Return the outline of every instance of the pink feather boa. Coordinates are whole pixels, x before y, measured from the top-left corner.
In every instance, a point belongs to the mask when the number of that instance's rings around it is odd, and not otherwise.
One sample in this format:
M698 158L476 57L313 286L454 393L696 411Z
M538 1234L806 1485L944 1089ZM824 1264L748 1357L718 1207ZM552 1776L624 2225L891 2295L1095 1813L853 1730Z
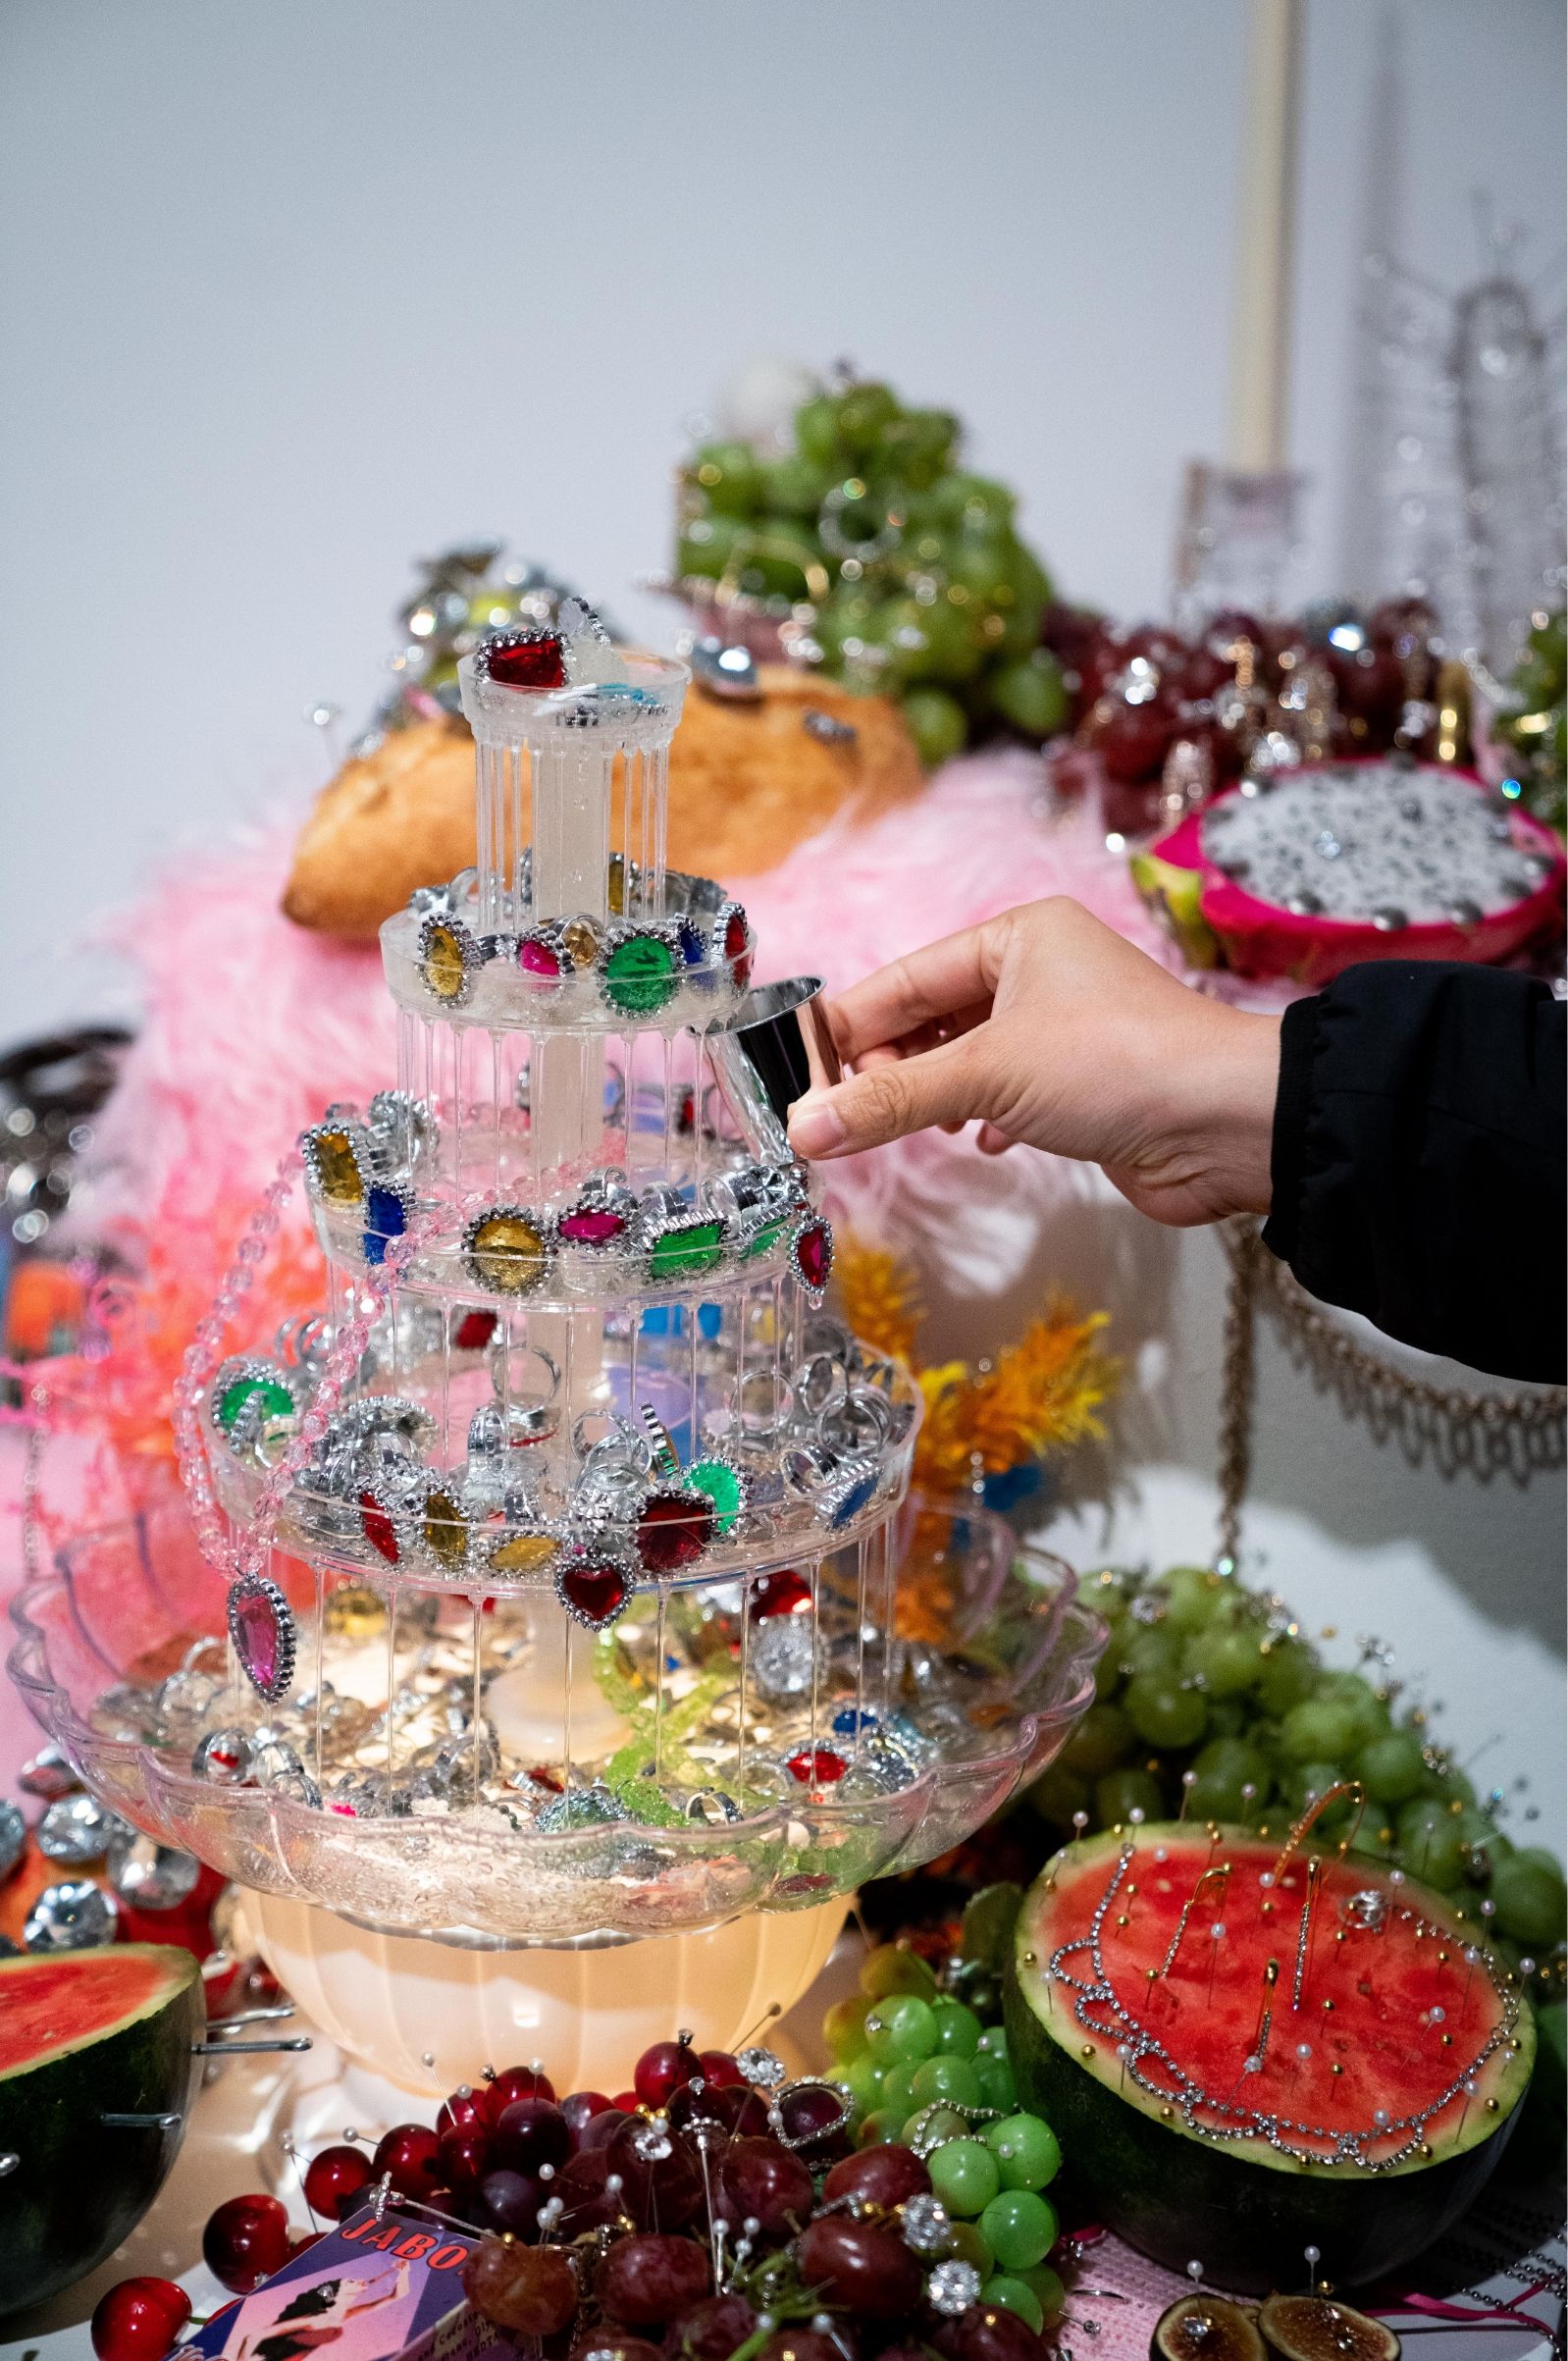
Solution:
M109 1207L127 1214L169 1201L172 1183L191 1212L245 1202L260 1193L291 1139L335 1098L361 1099L395 1076L395 1021L376 947L337 942L296 928L278 910L293 828L285 822L172 868L149 898L114 922L110 938L134 959L144 977L145 1020L101 1130ZM1069 893L1171 968L1177 958L1134 892L1123 860L1106 852L1092 799L1056 817L1043 814L1041 764L1023 752L996 752L950 763L918 799L862 829L836 822L763 876L728 882L748 905L761 945L763 977L813 971L836 989L919 943L1040 896ZM1017 1277L1037 1246L1039 1226L1053 1205L1083 1191L1086 1177L1049 1156L979 1157L969 1138L931 1133L834 1170L834 1196L848 1216L915 1252L938 1241L958 1292L987 1292ZM969 1273L954 1266L953 1209L986 1210L985 1248ZM232 1241L212 1238L215 1283Z

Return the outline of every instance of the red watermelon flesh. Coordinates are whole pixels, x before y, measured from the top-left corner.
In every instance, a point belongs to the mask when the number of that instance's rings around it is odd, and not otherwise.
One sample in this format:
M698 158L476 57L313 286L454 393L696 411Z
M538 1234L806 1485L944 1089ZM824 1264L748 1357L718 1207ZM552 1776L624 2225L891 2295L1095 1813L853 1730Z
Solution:
M5 2235L0 2241L0 2317L43 2300L81 2277L114 2250L146 2211L178 2153L201 2067L191 2048L206 2025L199 1968L189 1952L179 1947L113 1944L102 1949L0 1959L0 2149L18 2160L5 2181Z
M184 1984L186 1975L171 1976L164 1953L154 1950L108 1947L78 1955L43 1956L29 1961L26 1976L12 1979L0 1992L0 2075L22 2066L37 2066L83 2044Z
M1307 1878L1307 1858L1298 1852L1271 1885L1280 1845L1227 1837L1216 1848L1201 1836L1139 1847L1130 1872L1101 1927L1101 1955L1118 1997L1154 2033L1179 2070L1209 2093L1302 2123L1371 2134L1380 2109L1393 2119L1422 2113L1446 2093L1503 2023L1504 1995L1481 1966L1465 1962L1466 1938L1439 1927L1445 1915L1437 1897L1424 1897L1435 1915L1404 1916L1413 1888L1390 1887L1362 1861L1323 1861L1299 2009L1291 2006L1297 1942ZM1087 1935L1108 1877L1104 1859L1074 1868L1070 1856L1058 1864L1049 1937L1053 1949ZM1199 1897L1171 1970L1150 1985L1148 1970L1161 1968L1202 1871L1228 1861L1232 1872L1222 1902ZM1381 1932L1344 1925L1339 1905L1369 1890L1387 1897ZM1244 2073L1245 2061L1255 2053L1270 1957L1280 1965L1261 2070ZM1429 2140L1454 2130L1467 2105L1461 2092L1429 2124ZM1150 2060L1148 2075L1173 2093L1176 2079ZM1317 2141L1326 2158L1333 2143Z
M1022 2102L1053 2122L1081 2203L1131 2242L1179 2270L1196 2255L1213 2281L1255 2292L1285 2283L1307 2244L1319 2248L1327 2276L1352 2285L1403 2266L1471 2204L1497 2158L1531 2075L1535 2030L1515 1984L1437 1895L1365 1858L1322 1856L1299 1994L1294 1985L1309 1858L1235 1829L1217 1836L1174 1824L1107 1833L1065 1849L1030 1889L1019 1915L1008 1993L1009 2049ZM1180 1919L1203 1875L1230 1864L1223 1895L1211 1880Z

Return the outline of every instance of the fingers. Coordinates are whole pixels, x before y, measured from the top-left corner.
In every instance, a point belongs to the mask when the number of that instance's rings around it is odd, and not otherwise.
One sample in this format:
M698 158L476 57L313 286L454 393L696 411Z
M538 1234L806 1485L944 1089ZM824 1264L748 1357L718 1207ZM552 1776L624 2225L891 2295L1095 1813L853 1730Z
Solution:
M961 1126L981 1112L982 1067L967 1038L908 1059L879 1064L826 1091L811 1091L789 1110L789 1140L796 1154L814 1161L856 1153L932 1126Z
M961 1018L968 1026L982 1020L988 1010L997 968L992 923L967 929L902 957L834 998L829 1014L836 1044L846 1061L856 1062L868 1051L944 1019Z

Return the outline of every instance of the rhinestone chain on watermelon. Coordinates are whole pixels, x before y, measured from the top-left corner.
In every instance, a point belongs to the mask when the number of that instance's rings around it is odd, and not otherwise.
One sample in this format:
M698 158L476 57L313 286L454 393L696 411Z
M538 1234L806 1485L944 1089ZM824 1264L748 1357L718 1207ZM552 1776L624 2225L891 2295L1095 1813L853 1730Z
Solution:
M271 1550L277 1521L290 1487L318 1446L366 1349L370 1331L384 1306L389 1286L401 1277L416 1247L413 1229L389 1249L379 1285L366 1275L356 1290L356 1309L338 1329L310 1401L281 1459L269 1475L237 1546L230 1539L213 1489L201 1425L201 1401L220 1361L227 1327L265 1262L303 1161L297 1146L287 1154L248 1224L212 1309L198 1326L174 1390L174 1431L180 1471L203 1557L230 1582L259 1572Z

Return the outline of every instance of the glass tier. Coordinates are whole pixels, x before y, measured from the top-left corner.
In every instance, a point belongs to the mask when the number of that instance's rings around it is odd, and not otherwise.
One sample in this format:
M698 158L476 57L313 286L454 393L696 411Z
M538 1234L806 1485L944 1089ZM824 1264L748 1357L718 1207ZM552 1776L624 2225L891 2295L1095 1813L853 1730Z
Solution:
M379 1319L358 1371L283 1500L279 1544L344 1570L417 1572L457 1588L558 1589L589 1563L625 1596L647 1582L696 1583L854 1540L885 1519L907 1489L920 1397L902 1368L858 1346L838 1323L810 1309L797 1285L781 1280L655 1308L456 1306L406 1288ZM206 1444L220 1503L237 1528L252 1520L264 1483L308 1413L332 1327L323 1321L287 1331L276 1355L236 1354L221 1364L205 1396Z
M978 1507L908 1505L881 1533L851 1548L805 1553L789 1571L641 1595L610 1632L592 1638L549 1599L453 1595L386 1570L374 1586L276 1555L271 1564L301 1637L294 1685L284 1702L266 1705L242 1676L224 1629L224 1588L200 1559L183 1517L164 1511L70 1542L20 1600L14 1669L33 1712L103 1800L140 1827L248 1885L316 1902L375 1927L481 1944L571 1941L698 1927L749 1908L799 1909L951 1848L1050 1759L1089 1703L1105 1627L1075 1600L1075 1578Z

